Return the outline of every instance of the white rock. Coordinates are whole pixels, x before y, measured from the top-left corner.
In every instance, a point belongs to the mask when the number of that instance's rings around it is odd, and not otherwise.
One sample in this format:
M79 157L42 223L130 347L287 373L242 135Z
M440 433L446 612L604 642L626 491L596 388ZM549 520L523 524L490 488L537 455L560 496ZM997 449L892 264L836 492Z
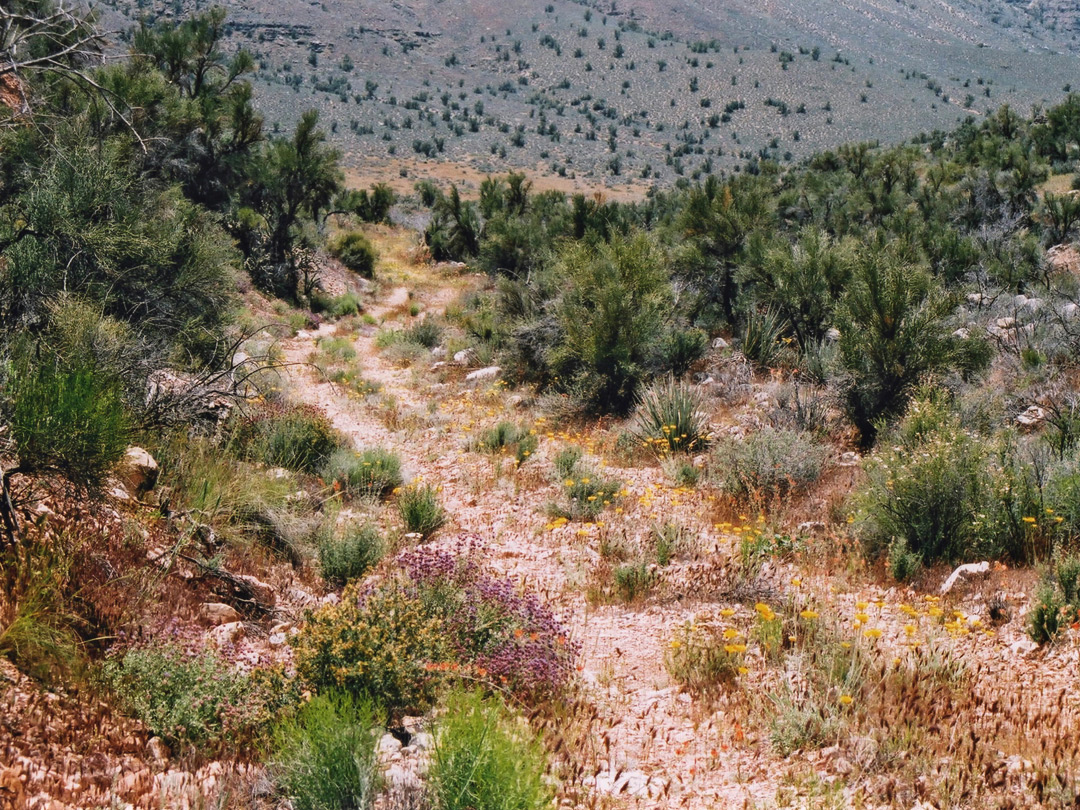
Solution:
M380 757L388 758L401 751L402 745L401 741L391 734L384 734L380 739L378 745L378 753Z
M385 772L386 783L391 789L404 790L415 790L420 789L422 785L418 776L412 771L400 764L394 763Z
M729 348L730 344L727 340L722 337L718 337L713 340L712 344L712 348L716 350L721 350Z
M211 639L220 647L233 645L245 635L246 630L243 622L238 621L220 625L209 632Z
M199 614L201 619L206 622L213 625L221 625L238 622L241 618L240 614L230 605L224 603L208 602L199 606Z
M453 357L454 362L460 365L468 365L476 360L476 353L471 347L457 352Z
M471 382L487 380L497 378L501 371L501 367L497 366L491 366L473 371L466 375L466 381Z
M447 353L446 349L441 346L437 346L432 348L430 353L432 357L437 360L441 360L446 357Z
M281 647L285 645L287 641L287 636L283 633L271 633L268 637L268 643L273 647Z
M834 327L828 329L825 335L825 339L830 342L835 342L839 340L841 336L839 330Z
M430 750L434 744L434 738L429 732L419 732L412 737L410 745L420 751Z
M942 585L940 591L942 595L949 593L960 577L987 573L991 567L987 560L979 563L971 563L961 565L954 570Z
M148 754L156 764L163 766L167 764L169 756L169 751L167 746L160 737L154 736L147 743L146 749Z
M1044 420L1046 415L1044 409L1036 405L1031 405L1023 412L1016 417L1016 422L1025 427L1032 427L1038 424Z
M1009 652L1016 656L1021 656L1025 657L1038 650L1038 644L1030 639L1022 638L1012 643L1009 647Z

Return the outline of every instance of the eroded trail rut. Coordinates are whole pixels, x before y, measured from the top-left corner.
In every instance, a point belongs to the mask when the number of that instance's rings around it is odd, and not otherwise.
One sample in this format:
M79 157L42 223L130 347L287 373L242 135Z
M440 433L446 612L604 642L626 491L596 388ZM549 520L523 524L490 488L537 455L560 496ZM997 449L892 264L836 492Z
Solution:
M594 527L573 524L553 529L543 507L559 493L552 479L551 457L566 444L587 442L587 437L545 433L535 457L515 471L511 460L466 452L468 436L503 419L525 420L517 398L499 382L464 383L465 371L450 364L429 372L434 360L422 360L404 369L388 361L375 346L377 330L402 328L414 321L405 307L410 298L406 287L394 287L366 310L381 326L368 325L349 335L365 379L380 386L378 396L360 397L328 381L306 362L317 349L318 342L339 332L332 323L284 342L288 384L293 397L322 409L336 427L362 448L381 446L400 454L407 481L418 477L441 488L442 501L452 520L433 542L452 543L464 534L481 538L490 565L519 579L551 601L582 644L581 677L602 718L582 760L593 795L637 807L734 807L771 805L776 794L776 776L768 771L759 745L722 709L702 709L672 684L663 666L664 652L675 628L695 612L678 604L642 607L588 606L584 594L588 570L597 556ZM639 530L663 511L665 517L694 507L675 496L657 494L664 481L659 469L610 469L626 485L625 514L611 519L625 522L624 531ZM411 300L422 304L429 316L443 313L461 288L437 282Z

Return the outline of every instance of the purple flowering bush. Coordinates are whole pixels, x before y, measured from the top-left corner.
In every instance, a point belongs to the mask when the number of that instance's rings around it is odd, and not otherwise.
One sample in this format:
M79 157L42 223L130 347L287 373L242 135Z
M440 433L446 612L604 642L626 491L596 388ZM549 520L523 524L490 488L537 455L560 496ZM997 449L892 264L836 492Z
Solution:
M486 573L479 564L476 546L465 544L454 553L443 549L419 548L402 553L397 559L400 569L430 613L440 619L453 663L467 668L480 680L524 699L535 701L556 697L567 688L573 678L579 647L553 613L535 594L524 592L515 580Z
M579 648L551 610L534 595L524 592L514 580L490 574L481 567L476 545L468 541L453 551L424 547L401 553L395 560L396 573L367 587L357 582L345 589L339 604L324 606L308 616L303 631L291 639L299 678L313 689L343 689L355 695L368 695L392 714L423 711L431 705L448 681L455 679L477 683L533 703L555 698L565 691L573 679Z

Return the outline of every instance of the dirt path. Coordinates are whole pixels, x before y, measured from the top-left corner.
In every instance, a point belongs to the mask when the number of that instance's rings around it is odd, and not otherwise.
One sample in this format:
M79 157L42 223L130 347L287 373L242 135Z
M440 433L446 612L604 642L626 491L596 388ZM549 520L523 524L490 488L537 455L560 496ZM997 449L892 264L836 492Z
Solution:
M463 383L464 371L428 373L422 360L420 372L391 365L375 347L376 326L368 325L352 338L364 378L380 385L380 396L361 399L324 380L308 365L289 366L288 380L293 396L322 409L337 428L353 439L358 448L382 446L400 454L407 479L418 477L442 487L441 498L452 520L440 543L465 533L483 538L491 565L525 581L555 604L583 646L582 679L605 720L605 749L590 778L595 794L637 807L682 806L692 808L770 806L776 794L775 775L767 773L760 749L723 710L705 714L671 683L663 666L664 651L674 628L693 614L679 605L657 607L587 606L583 582L595 552L577 525L552 529L542 507L557 494L548 472L550 459L563 443L552 433L541 443L536 459L515 472L512 461L465 452L468 436L503 419L521 418L504 388L487 380L478 387ZM366 310L384 328L402 328L411 320L406 304L419 303L429 315L442 313L460 293L461 285L434 283L411 299L406 287L394 287ZM326 323L314 332L302 332L282 346L289 363L303 363L315 352L318 340L335 335L337 327ZM627 486L633 494L651 504L653 479L660 480L659 470L635 471Z

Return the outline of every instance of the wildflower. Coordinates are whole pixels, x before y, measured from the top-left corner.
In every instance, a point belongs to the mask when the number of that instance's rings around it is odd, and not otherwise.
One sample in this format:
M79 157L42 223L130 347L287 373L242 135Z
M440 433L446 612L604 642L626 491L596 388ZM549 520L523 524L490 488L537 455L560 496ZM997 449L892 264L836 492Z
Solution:
M747 648L745 644L735 643L737 644L731 644L725 645L724 650L729 654L740 654L745 652Z
M865 637L870 638L876 640L882 636L882 631L878 628L870 628L865 630L863 634Z
M802 579L798 577L794 577L791 581L792 586L796 587L800 587L802 583Z
M738 631L732 628L726 628L723 634L723 637L728 640L736 638L740 635Z
M845 706L849 705L853 702L853 698L850 695L844 694L839 697L840 704Z
M1036 523L1036 518L1031 516L1024 516L1022 519L1023 522L1030 524Z
M730 617L735 614L735 610L730 608L725 608L720 611L720 615L724 617Z
M819 614L815 611L811 609L808 609L801 611L800 616L804 619L808 620L812 620L818 618Z

